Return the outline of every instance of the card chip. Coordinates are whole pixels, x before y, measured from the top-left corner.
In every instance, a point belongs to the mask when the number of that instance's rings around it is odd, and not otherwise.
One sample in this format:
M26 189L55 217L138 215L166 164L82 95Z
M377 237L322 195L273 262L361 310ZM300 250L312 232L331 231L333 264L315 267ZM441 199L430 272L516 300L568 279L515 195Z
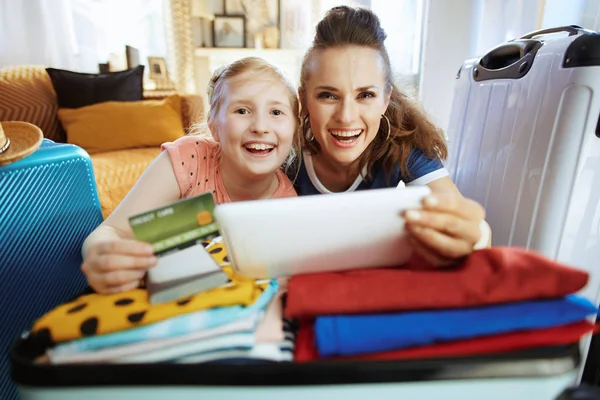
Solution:
M199 225L202 226L212 223L212 216L210 212L208 211L203 211L196 214L196 218Z

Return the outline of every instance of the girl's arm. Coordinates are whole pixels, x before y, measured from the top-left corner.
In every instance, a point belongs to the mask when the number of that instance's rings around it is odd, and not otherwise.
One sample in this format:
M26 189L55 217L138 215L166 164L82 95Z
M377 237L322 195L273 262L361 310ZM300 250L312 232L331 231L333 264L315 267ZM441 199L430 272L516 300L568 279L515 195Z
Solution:
M180 190L174 173L169 155L164 150L149 166L116 209L88 236L84 242L82 250L83 260L82 269L87 278L89 283L96 291L106 293L118 292L135 288L147 270L156 263L151 245L134 240L128 220L130 216L158 207L168 204L180 198Z

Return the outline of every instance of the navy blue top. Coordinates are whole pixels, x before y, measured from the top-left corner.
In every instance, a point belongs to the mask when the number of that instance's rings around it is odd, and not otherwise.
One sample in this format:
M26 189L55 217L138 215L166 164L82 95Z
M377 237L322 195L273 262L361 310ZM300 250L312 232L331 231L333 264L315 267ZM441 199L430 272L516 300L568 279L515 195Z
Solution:
M439 159L432 159L428 157L419 149L413 149L409 155L407 162L407 166L411 176L404 176L400 171L400 165L398 164L388 179L383 166L379 163L374 163L371 173L372 179L363 179L360 175L347 191L388 188L406 185L425 185L435 180L448 175L448 173ZM330 193L319 181L315 173L310 155L304 154L303 160L294 183L294 186L299 196ZM292 182L294 177L291 175Z

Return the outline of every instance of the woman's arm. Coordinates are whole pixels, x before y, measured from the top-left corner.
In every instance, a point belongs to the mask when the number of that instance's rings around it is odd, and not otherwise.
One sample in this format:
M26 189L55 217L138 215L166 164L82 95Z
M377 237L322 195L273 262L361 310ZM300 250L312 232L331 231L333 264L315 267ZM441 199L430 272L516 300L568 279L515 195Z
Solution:
M435 194L454 193L464 199L464 198L452 180L448 177L445 177L432 182L427 185L432 191ZM485 218L485 213L480 222L480 229L482 232L480 239L484 239L484 243L476 243L478 244L477 248L491 247L491 228L484 218ZM465 209L470 209L470 205L464 204ZM481 207L477 202L476 208ZM469 203L473 203L472 199Z

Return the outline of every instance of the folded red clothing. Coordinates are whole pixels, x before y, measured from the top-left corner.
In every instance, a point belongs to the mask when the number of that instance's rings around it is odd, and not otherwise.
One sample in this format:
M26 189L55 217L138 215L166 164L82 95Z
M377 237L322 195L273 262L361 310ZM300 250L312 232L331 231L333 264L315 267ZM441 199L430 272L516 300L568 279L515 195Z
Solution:
M357 356L345 357L321 358L314 344L314 330L311 322L303 321L296 337L294 362L307 362L321 360L351 361L356 360L391 360L414 359L470 356L522 350L539 347L563 345L575 343L584 335L598 330L596 326L586 321L550 328L524 331L482 337L398 350L378 353L365 354Z
M332 273L297 275L290 279L285 313L289 317L307 317L330 314L348 314L413 310L469 307L548 298L554 298L577 292L587 284L589 273L561 264L532 251L510 247L498 247L476 251L458 267L449 269L382 268L354 270Z

